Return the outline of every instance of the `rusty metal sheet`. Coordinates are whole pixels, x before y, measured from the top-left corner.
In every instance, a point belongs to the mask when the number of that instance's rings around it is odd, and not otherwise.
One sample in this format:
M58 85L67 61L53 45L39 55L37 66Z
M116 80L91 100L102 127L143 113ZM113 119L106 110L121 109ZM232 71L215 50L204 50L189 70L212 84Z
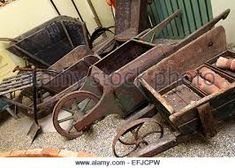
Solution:
M99 59L98 57L94 56L87 56L82 59L76 62L65 70L60 73L45 83L44 82L43 87L55 93L58 93L62 91L72 85L86 76L91 65L98 61Z
M54 70L57 72L60 72L64 70L70 66L77 62L81 59L88 55L92 55L93 53L88 46L84 45L81 45L75 48L59 60L55 63L49 67L49 69Z
M117 0L116 3L115 25L115 28L116 40L121 41L126 41L137 35L148 27L147 8L147 0L131 0L125 1L121 0Z

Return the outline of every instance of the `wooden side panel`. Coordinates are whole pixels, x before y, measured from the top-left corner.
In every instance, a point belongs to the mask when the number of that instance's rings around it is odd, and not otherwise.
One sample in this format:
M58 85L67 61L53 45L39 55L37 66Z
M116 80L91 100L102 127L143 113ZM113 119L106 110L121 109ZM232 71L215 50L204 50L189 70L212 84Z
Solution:
M184 72L197 67L213 57L221 53L226 50L226 39L224 27L220 26L206 33L200 37L196 40L190 43L167 58L163 60L145 72L142 76L148 84L152 87L157 91L162 89L181 78Z

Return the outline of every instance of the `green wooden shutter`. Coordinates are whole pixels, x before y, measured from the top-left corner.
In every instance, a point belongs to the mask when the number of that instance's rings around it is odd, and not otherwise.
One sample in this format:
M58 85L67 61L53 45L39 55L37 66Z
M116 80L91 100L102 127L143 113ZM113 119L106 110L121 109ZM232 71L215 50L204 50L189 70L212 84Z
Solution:
M163 31L160 35L163 38L171 38L175 39L179 38L183 38L187 36L196 30L209 21L213 18L212 12L211 1L209 0L153 0L152 4L148 6L148 13L153 25L156 25L166 18L178 9L182 9L182 17L174 19Z

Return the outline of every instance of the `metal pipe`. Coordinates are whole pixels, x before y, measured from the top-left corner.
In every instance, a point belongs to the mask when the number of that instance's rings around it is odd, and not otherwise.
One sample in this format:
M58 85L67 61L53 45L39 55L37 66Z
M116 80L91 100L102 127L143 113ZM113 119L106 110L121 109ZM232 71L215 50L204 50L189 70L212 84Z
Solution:
M53 0L50 0L51 3L56 11L58 15L62 15L61 14L58 9Z
M37 72L36 67L31 68L33 69L32 73L33 83L33 108L34 120L37 125L39 125L37 115L37 94L38 96L37 89Z
M85 28L89 37L91 36L85 23L81 15L81 13L80 13L74 0L71 0L72 3L78 15L80 20L85 24Z
M68 30L67 32L66 26L65 26L63 21L61 21L62 27L70 44L73 49L75 48L75 47L70 36Z
M0 41L7 42L12 42L17 43L18 41L14 39L10 38L0 38Z
M87 0L87 1L92 12L94 16L94 19L98 26L99 27L103 27L103 26L96 11L94 7L92 2L90 1L92 0ZM104 37L105 39L107 36L105 33L101 35Z
M84 22L83 17L82 19L81 13L80 13L74 0L71 0L72 3L81 21Z
M87 0L87 1L92 12L94 16L94 18L96 22L99 27L102 27L102 24L95 9L92 2L90 1L92 0Z

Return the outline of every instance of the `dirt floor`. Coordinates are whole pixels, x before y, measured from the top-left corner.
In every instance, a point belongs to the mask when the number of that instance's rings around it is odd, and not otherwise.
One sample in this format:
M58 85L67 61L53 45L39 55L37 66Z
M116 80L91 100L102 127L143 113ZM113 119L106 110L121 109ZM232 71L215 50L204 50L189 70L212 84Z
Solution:
M77 139L69 141L62 137L54 130L50 116L40 122L43 127L43 133L31 144L30 138L26 135L32 122L30 119L22 115L21 114L21 118L17 120L10 118L0 124L0 152L4 152L14 150L22 150L38 148L56 148L69 150L74 151L84 151L89 152L101 157L113 157L111 146L112 141L115 135L116 129L122 121L116 116L108 116L102 121L93 126L92 130L81 137ZM158 156L167 157L235 157L235 117L228 121L218 124L218 134L213 138L207 141L203 138L199 137L186 143L180 145Z

